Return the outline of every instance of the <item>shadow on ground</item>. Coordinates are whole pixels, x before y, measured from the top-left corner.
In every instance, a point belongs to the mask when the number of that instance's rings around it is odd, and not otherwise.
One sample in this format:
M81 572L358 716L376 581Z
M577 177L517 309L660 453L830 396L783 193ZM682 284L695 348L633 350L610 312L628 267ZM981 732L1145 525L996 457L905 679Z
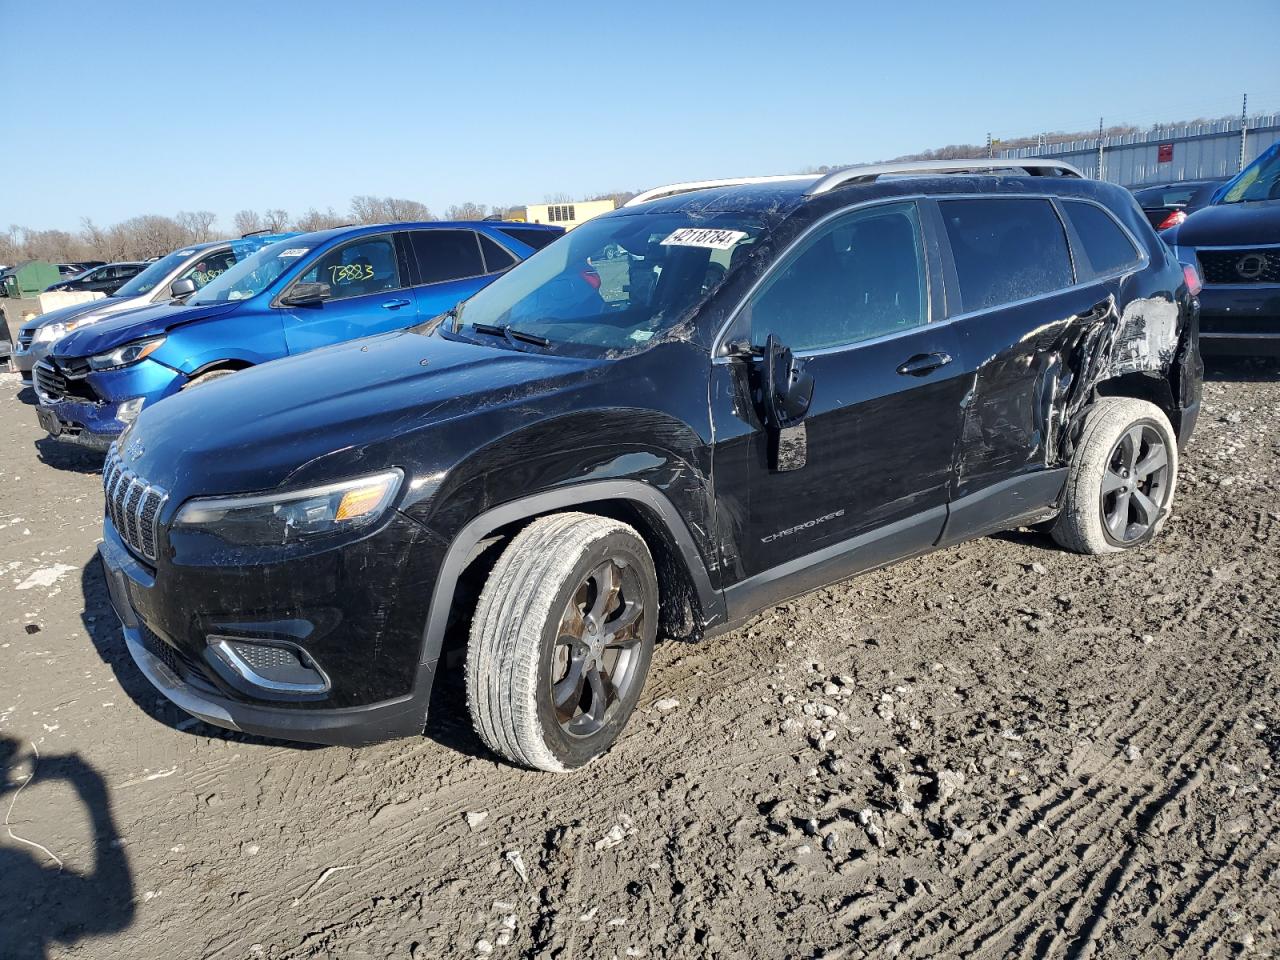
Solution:
M50 955L50 944L71 945L86 937L125 930L134 919L133 878L114 821L104 779L76 754L35 757L34 751L13 738L0 736L0 807L6 810L10 844L0 848L0 953L8 960L42 960ZM93 867L87 874L57 862L53 851L41 848L35 840L24 837L22 798L17 794L32 784L60 781L70 786L85 809L92 827ZM19 753L27 753L35 774L18 774ZM75 819L72 811L58 812L58 819ZM51 809L44 805L41 812L47 820Z
M85 474L100 473L103 469L105 453L48 437L35 441L38 456L43 463L55 469Z

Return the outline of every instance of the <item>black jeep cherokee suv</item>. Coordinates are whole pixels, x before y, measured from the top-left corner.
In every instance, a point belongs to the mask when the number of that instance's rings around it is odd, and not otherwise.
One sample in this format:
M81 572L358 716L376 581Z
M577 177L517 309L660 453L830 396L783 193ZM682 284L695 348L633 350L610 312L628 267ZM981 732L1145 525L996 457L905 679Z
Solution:
M717 633L790 596L907 557L1015 525L1048 522L1058 543L1086 554L1146 544L1171 509L1179 453L1197 419L1201 376L1194 286L1128 193L1046 160L1003 172L974 161L853 168L829 175L675 185L643 194L618 211L584 223L449 313L420 326L275 362L148 407L107 456L103 560L131 653L149 680L181 708L218 726L300 740L352 744L421 732L447 635L465 642L465 690L474 724L485 744L511 761L552 771L580 766L611 746L640 698L656 637Z

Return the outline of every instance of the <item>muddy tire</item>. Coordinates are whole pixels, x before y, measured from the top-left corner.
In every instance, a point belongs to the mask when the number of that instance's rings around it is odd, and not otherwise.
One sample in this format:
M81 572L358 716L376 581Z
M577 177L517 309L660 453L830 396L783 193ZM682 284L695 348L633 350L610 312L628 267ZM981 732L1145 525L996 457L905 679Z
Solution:
M195 388L233 374L238 371L225 369L221 369L208 372L194 378L189 381L179 389L186 390Z
M633 528L616 520L583 513L561 513L536 520L514 537L494 566L481 593L472 623L465 668L466 699L475 729L488 748L516 764L556 773L580 767L611 748L638 702L650 664L658 623L658 585L653 561L645 542Z
M1069 472L1062 511L1050 530L1053 539L1066 549L1085 554L1115 553L1145 544L1160 531L1172 506L1177 478L1178 455L1176 439L1168 419L1158 407L1144 400L1113 397L1100 399L1088 416Z

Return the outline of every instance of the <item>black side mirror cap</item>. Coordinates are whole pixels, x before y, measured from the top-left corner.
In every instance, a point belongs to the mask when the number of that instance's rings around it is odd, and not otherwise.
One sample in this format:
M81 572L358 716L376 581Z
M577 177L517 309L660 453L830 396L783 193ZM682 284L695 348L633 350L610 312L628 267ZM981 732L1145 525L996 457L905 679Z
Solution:
M190 279L180 279L173 282L170 286L170 295L175 299L187 297L196 291L197 287L194 281Z
M797 361L789 348L779 343L771 334L767 339L764 350L765 369L764 376L764 410L766 422L776 429L794 426L803 420L810 406L814 390L813 377L804 370L802 362Z
M281 303L288 306L301 306L316 305L322 303L331 297L331 288L328 283L320 282L308 282L306 283L296 283L285 296L281 297Z

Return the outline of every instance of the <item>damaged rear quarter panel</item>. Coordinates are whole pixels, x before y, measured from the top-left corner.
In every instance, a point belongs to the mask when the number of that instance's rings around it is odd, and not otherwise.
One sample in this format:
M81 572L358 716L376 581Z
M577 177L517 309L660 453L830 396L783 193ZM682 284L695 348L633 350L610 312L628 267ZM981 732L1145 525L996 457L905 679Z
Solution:
M1090 405L1100 393L1131 394L1155 401L1169 412L1177 427L1180 409L1198 402L1198 374L1188 369L1200 363L1194 344L1195 309L1178 269L1161 249L1153 249L1150 263L1126 275L1099 280L1026 303L1006 306L960 320L966 360L973 368L973 385L966 399L961 440L957 452L953 500L1009 477L1068 464Z

